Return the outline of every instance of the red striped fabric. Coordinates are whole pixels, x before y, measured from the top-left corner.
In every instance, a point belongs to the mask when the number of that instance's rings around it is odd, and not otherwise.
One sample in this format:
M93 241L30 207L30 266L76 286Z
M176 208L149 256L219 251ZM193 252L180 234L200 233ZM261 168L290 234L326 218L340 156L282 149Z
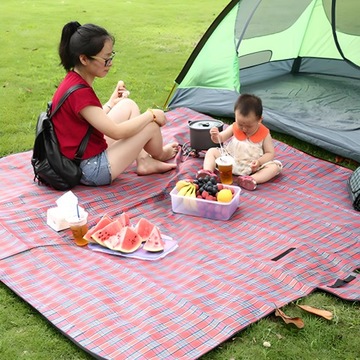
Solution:
M277 157L284 165L283 173L271 182L259 186L255 192L241 191L239 208L229 221L219 221L172 213L169 193L179 179L193 177L202 164L202 154L198 157L177 157L178 169L167 174L138 177L133 165L111 185L99 188L77 187L73 190L80 203L89 213L90 226L95 224L105 212L114 218L124 211L128 212L134 225L143 215L159 226L160 230L177 240L180 248L159 261L144 261L103 254L75 246L68 230L57 233L46 225L46 210L54 205L61 193L34 184L29 152L11 155L0 159L2 186L0 192L0 280L41 313L64 334L96 357L110 359L196 359L229 338L235 333L274 311L278 307L305 296L317 288L350 300L360 300L359 276L353 271L360 266L360 236L359 213L353 210L346 188L346 181L352 171L307 155L280 142L275 142ZM163 129L166 141L189 142L188 121L209 118L192 110L179 108L167 114L169 122ZM351 281L341 283L340 287L332 287L338 280L350 279L352 274L355 278Z

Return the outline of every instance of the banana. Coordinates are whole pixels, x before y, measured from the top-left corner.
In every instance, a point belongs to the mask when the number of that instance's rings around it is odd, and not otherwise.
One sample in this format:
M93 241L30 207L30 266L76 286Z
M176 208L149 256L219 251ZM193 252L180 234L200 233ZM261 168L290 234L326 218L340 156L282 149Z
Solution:
M176 188L179 192L181 190L179 189L183 189L182 188L191 184L191 182L186 180L179 180L176 184Z
M195 214L197 213L197 204L196 197L197 187L194 183L193 188L193 189L189 196L192 199L189 199L189 204L188 204L192 212Z
M196 196L196 187L193 183L192 186L191 190L185 195L187 196L195 198Z
M181 196L187 196L186 194L192 189L192 185L190 182L189 184L184 186L178 191L178 195Z
M178 195L184 197L183 201L183 205L186 210L191 214L196 214L197 210L196 194L198 186L196 185L190 181L184 180L179 180L177 184L176 183L176 187L178 190Z
M185 194L183 201L183 205L187 212L187 213L192 214L196 214L197 207L196 198L196 194L197 188L195 184L191 184L189 187L188 191Z
M193 184L192 183L189 187L189 189L186 193L185 196L188 197L192 197L192 196L195 192L195 188Z

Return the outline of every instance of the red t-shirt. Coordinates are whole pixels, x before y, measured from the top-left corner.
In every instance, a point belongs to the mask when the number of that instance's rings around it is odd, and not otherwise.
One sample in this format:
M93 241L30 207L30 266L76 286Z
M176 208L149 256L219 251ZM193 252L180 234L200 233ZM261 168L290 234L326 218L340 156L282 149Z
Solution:
M87 106L97 106L102 108L102 104L96 95L94 91L82 77L74 71L70 71L66 76L59 86L52 99L52 109L54 110L64 93L72 86L80 83L88 86L81 88L73 92L65 101L53 118L53 122L55 130L59 143L61 153L68 158L74 158L76 152L89 127L89 123L78 113ZM89 140L84 154L82 158L87 159L99 154L108 147L103 134L94 128Z

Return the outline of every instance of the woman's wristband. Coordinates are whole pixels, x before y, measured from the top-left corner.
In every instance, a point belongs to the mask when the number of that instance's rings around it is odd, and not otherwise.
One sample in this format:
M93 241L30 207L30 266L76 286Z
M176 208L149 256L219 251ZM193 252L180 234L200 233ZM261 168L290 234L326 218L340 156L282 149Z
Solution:
M149 109L146 110L149 111L150 111L152 115L152 121L156 123L157 123L157 118L153 110L149 108Z
M104 105L109 108L111 111L112 109L112 107L107 103Z

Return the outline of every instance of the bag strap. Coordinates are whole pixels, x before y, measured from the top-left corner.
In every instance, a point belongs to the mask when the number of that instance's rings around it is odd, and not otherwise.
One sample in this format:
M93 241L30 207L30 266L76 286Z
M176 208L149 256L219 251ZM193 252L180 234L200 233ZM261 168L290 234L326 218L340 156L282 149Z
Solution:
M87 131L87 132L81 142L77 151L75 155L74 160L77 164L79 164L85 151L88 142L93 129L92 125L91 127L90 125Z
M59 109L71 93L72 93L80 88L83 88L88 86L84 84L77 84L67 90L62 97L56 107L54 111L50 113L49 118L52 118L53 116Z
M84 153L91 134L93 130L93 126L89 126L89 127L77 150L77 151L73 160L78 164L79 164L82 159L82 157ZM68 89L64 94L57 105L54 111L48 116L50 120L53 116L59 109L71 93L81 88L87 87L87 85L83 84L77 84Z

